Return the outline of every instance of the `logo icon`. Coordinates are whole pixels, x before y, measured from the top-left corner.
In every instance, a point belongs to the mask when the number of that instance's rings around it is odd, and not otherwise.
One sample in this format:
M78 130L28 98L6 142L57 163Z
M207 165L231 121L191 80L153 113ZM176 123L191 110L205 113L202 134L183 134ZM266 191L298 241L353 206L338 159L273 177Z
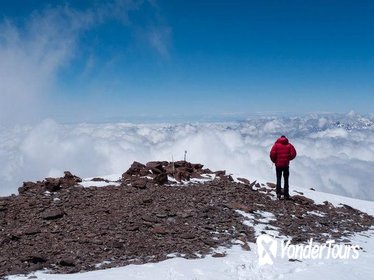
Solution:
M277 256L277 249L280 258L296 259L300 260L305 259L345 259L357 259L359 256L359 252L360 246L358 245L335 244L335 240L329 240L324 243L313 243L312 237L307 244L291 244L291 240L284 240L280 241L279 249L277 240L271 236L264 234L259 236L258 236L256 241L258 252L260 266L266 264L273 265L274 262Z
M258 250L259 260L259 266L267 264L272 265L274 262L275 257L276 259L277 247L277 240L272 237L268 235L261 235L257 238L256 242Z

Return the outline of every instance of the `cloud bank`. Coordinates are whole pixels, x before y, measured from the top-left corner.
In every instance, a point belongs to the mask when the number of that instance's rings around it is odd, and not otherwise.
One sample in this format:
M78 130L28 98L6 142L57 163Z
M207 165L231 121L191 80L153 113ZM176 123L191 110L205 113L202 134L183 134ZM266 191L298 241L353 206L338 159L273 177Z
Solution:
M318 190L357 198L374 200L374 189L370 187L374 179L374 118L357 116L316 116L290 118L268 117L255 118L240 122L220 123L156 124L132 124L124 123L102 124L75 124L63 125L51 120L46 120L35 126L20 126L9 129L2 129L0 135L0 194L5 195L16 191L23 181L41 179L48 176L57 176L67 169L82 177L99 176L124 172L134 160L140 161L182 159L186 149L188 161L203 163L211 169L224 169L238 176L245 176L251 180L274 181L274 168L269 159L268 153L276 138L285 133L298 150L298 157L291 164L291 186L312 187Z

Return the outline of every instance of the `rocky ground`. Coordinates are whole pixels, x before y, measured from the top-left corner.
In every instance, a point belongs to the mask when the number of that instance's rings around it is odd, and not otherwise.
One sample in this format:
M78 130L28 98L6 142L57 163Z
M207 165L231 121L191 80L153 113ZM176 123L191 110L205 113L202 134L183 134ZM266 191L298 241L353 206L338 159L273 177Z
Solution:
M163 260L173 255L189 258L197 258L209 254L219 258L225 255L213 251L220 246L230 246L238 240L244 250L251 250L247 242L255 242L255 228L243 224L244 218L241 211L251 214L253 225L264 223L265 228L276 228L280 235L287 236L294 242L305 242L311 238L321 242L331 238L349 244L349 236L353 233L368 230L374 223L374 218L347 205L335 207L327 201L322 204L317 204L300 194L293 196L291 201L283 201L275 200L274 184L270 183L263 185L243 179L234 180L223 171L212 172L201 165L181 161L176 163L162 162L150 162L145 165L136 162L124 173L119 181L104 187L84 187L80 185L81 179L68 172L61 178L49 178L36 182L26 182L19 189L19 195L0 198L0 276L29 272L46 268L57 273L72 273L125 265L135 263L153 262ZM271 212L275 219L264 222L262 213ZM103 181L100 177L91 181Z

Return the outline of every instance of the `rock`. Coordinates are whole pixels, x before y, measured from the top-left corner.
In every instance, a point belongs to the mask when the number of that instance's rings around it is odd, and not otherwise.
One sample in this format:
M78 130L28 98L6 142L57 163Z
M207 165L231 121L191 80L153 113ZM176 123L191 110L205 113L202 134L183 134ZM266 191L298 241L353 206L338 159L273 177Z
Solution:
M266 184L269 188L276 189L276 184L275 183L267 182Z
M75 262L74 258L72 258L66 257L68 258L64 258L58 263L62 266L73 267L75 266Z
M105 179L98 177L94 177L96 178L92 178L91 181L102 182L109 182L109 180L105 180Z
M175 179L180 182L183 181L189 181L191 176L190 177L190 173L186 170L181 168L177 170L175 174Z
M151 216L146 214L147 215L144 215L140 218L144 221L150 222L152 223L156 223L158 220L155 218Z
M123 248L123 243L116 240L115 240L110 243L110 247L114 248L119 249Z
M137 180L133 182L132 182L131 186L138 189L145 189L147 186L147 181L143 179L139 179Z
M254 187L257 183L256 179L255 181L251 183L248 187L251 189L253 188L253 185Z
M161 173L163 174L158 174L153 180L153 182L159 185L163 185L167 183L168 182L168 178L166 173Z
M140 163L136 161L134 161L130 167L124 174L131 175L139 175L140 171L145 169L146 166L145 165Z
M37 183L31 182L23 182L23 186L19 188L18 189L19 194L23 194L32 191L41 192L43 191L41 185Z
M239 203L235 203L237 202L230 204L230 208L234 209L241 210L248 213L253 213L254 211L254 210L251 206Z
M153 199L151 198L145 198L143 199L142 200L142 204L149 204L153 202Z
M33 254L32 254L23 259L23 261L25 261L36 264L37 263L45 263L47 261L46 257L43 256L39 254L35 253Z
M149 168L155 168L159 169L162 168L163 164L161 161L150 161L148 162L147 162L145 166Z
M126 229L129 231L135 231L139 230L139 226L135 225L131 225L133 226L130 226Z
M168 234L168 229L167 231L164 227L158 226L156 226L152 228L152 231L153 233L163 235Z
M226 253L221 253L217 252L217 253L212 254L212 257L217 258L225 257L226 255Z
M1 200L1 197L0 200L0 206L2 207L6 207L8 204L9 203L5 200Z
M302 204L305 205L314 204L314 201L312 199L304 197L305 196L299 195L294 195L293 197L292 195L292 200L296 203Z
M354 208L346 204L340 203L340 205L343 205L341 206L349 210L356 210Z
M26 235L33 235L41 233L41 232L40 228L36 227L37 226L34 226L30 227L23 232Z
M157 161L151 161L146 163L146 167L152 170L153 169L157 169L159 173L160 172L165 172L164 168L163 167L163 162Z
M250 183L251 182L247 179L243 178L237 178L237 180L238 180L242 183L246 185L249 185Z
M61 189L61 183L59 178L46 178L44 184L46 190L50 192L55 192Z
M195 170L203 170L201 169L205 166L204 165L200 164L191 164L191 167Z
M62 218L64 216L64 212L62 210L58 209L48 209L41 214L41 218L45 220L52 220Z
M199 174L200 173L193 171L195 172L193 172L190 174L190 178L200 179L205 178Z
M246 241L242 246L241 244L242 249L246 251L250 251L251 250L250 247Z
M213 172L208 168L204 168L206 169L202 169L201 172L203 174L213 174Z
M64 171L64 177L60 178L61 184L62 185L67 187L71 187L76 185L81 182L82 182L82 179L79 177L74 175L70 172L68 171Z
M184 233L179 236L183 239L194 239L195 237L193 234L189 233Z
M167 218L168 216L168 214L166 213L158 213L157 212L156 217L161 218Z
M217 175L215 176L222 177L226 175L226 171L224 170L219 170L221 171L217 171L213 173Z

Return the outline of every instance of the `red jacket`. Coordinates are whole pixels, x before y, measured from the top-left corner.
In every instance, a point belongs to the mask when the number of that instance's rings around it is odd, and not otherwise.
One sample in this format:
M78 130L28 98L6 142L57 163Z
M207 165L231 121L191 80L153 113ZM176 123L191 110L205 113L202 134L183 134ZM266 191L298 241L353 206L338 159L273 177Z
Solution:
M289 143L288 139L285 137L280 137L275 143L272 148L270 152L270 156L271 160L275 163L276 167L285 167L289 166L289 162L295 158L296 156L296 151L293 145Z

